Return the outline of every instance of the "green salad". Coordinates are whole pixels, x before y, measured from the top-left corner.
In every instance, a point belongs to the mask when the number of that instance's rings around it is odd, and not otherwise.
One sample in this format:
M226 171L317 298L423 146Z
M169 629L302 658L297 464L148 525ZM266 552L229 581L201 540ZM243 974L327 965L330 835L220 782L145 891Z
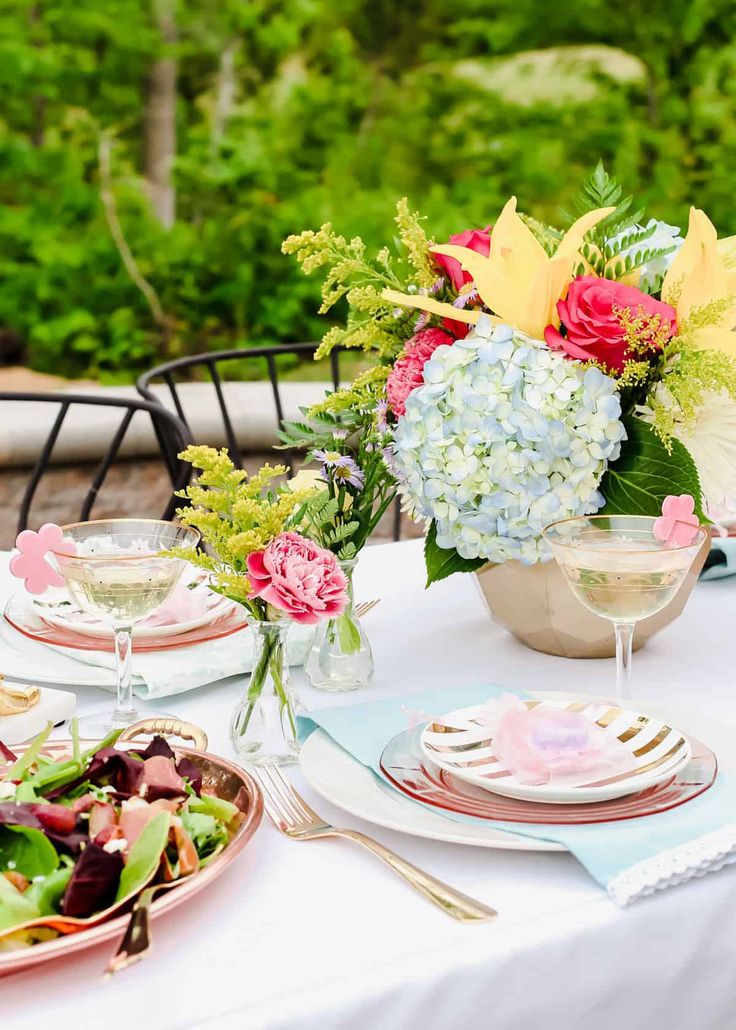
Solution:
M201 771L189 757L177 757L164 739L156 736L143 750L116 749L118 730L90 750L81 750L75 721L69 755L57 761L43 752L50 726L18 757L0 742L0 949L28 946L70 928L70 919L94 921L100 914L127 903L151 883L171 881L194 874L216 856L229 841L241 818L236 805L204 791ZM56 928L53 917L61 917Z

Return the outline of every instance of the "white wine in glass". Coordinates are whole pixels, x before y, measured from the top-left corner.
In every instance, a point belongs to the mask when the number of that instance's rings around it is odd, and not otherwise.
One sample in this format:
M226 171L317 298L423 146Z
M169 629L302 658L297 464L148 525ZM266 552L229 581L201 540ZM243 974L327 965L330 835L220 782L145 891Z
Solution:
M630 676L633 635L636 623L657 613L675 597L707 535L705 528L697 529L692 543L684 546L671 546L655 537L653 529L656 518L644 516L612 516L584 516L560 521L546 528L543 535L577 599L589 610L613 623L616 641L617 681L618 702L630 701Z
M71 524L61 528L69 548L65 552L63 543L50 557L63 576L71 598L84 611L107 623L113 629L116 660L117 704L103 719L93 716L80 720L80 729L86 735L99 739L112 728L122 728L138 720L141 715L133 704L131 657L133 626L159 608L170 597L187 563L174 555L161 553L194 546L199 542L199 531L170 522L141 519L111 519Z

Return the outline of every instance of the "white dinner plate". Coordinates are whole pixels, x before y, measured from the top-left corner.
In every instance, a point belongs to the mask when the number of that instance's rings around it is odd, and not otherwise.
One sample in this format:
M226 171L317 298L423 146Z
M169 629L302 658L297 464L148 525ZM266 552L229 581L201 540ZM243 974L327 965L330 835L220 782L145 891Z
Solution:
M318 728L302 746L300 757L301 769L309 785L326 800L355 816L384 827L416 836L454 843L488 848L546 852L567 850L561 844L522 836L483 826L453 821L403 797L335 743L329 735Z
M79 609L70 599L66 589L48 590L43 598L33 599L32 603L35 611L45 622L54 626L93 638L110 638L113 630L107 625ZM147 618L137 624L135 630L136 640L162 638L180 635L207 625L236 603L227 598L211 591L202 586L195 588L202 593L203 610L195 617L163 625L150 624Z
M575 711L599 727L602 736L629 752L630 769L606 776L601 774L583 777L583 781L573 785L555 783L532 785L521 782L495 754L492 731L482 723L482 704L454 711L435 719L424 728L421 737L421 747L425 757L445 771L489 792L525 801L560 804L580 804L601 802L637 793L669 779L687 764L692 754L690 743L683 733L658 717L597 700L581 701L577 696L553 698L540 696L524 702L528 708Z
M300 754L301 768L307 782L317 794L348 813L374 824L411 835L453 843L489 848L544 852L565 851L565 847L558 843L526 837L484 826L454 821L404 797L379 778L345 751L325 732L318 729L305 741ZM720 770L729 775L736 775L736 725L733 712L725 712L717 722L694 711L647 700L646 710L687 728L687 732L702 741L717 754ZM573 696L582 701L592 700L584 694L572 695L549 691L537 695L552 698Z

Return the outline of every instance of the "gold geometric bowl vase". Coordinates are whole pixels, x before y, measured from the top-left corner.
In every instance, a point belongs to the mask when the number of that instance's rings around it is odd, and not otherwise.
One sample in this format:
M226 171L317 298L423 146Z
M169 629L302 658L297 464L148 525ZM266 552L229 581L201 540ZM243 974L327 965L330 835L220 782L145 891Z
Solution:
M488 564L475 574L492 616L519 640L536 651L568 658L607 658L615 655L613 626L609 621L593 614L575 598L557 563L553 560L528 566L513 561L503 564ZM635 650L643 646L649 638L674 621L683 611L710 549L710 539L706 539L677 594L663 610L637 624L633 644Z

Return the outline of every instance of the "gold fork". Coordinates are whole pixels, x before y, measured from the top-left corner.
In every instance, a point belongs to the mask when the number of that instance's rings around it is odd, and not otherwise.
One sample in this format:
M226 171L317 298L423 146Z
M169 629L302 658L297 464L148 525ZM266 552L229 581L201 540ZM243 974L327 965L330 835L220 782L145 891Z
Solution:
M279 830L293 840L302 841L330 837L344 837L362 845L387 864L411 886L449 915L461 921L472 922L488 921L498 916L495 910L465 895L416 867L375 840L357 831L334 827L318 816L285 778L276 765L255 766L252 770L262 789L266 812Z
M160 892L180 885L182 881L178 879L171 882L155 884L144 889L139 896L133 908L123 937L116 952L109 960L105 975L109 976L124 969L145 957L150 948L151 933L150 920L150 907L155 895Z
M374 600L359 603L355 608L355 615L359 618L361 618L369 612L379 604L380 599L372 599Z

